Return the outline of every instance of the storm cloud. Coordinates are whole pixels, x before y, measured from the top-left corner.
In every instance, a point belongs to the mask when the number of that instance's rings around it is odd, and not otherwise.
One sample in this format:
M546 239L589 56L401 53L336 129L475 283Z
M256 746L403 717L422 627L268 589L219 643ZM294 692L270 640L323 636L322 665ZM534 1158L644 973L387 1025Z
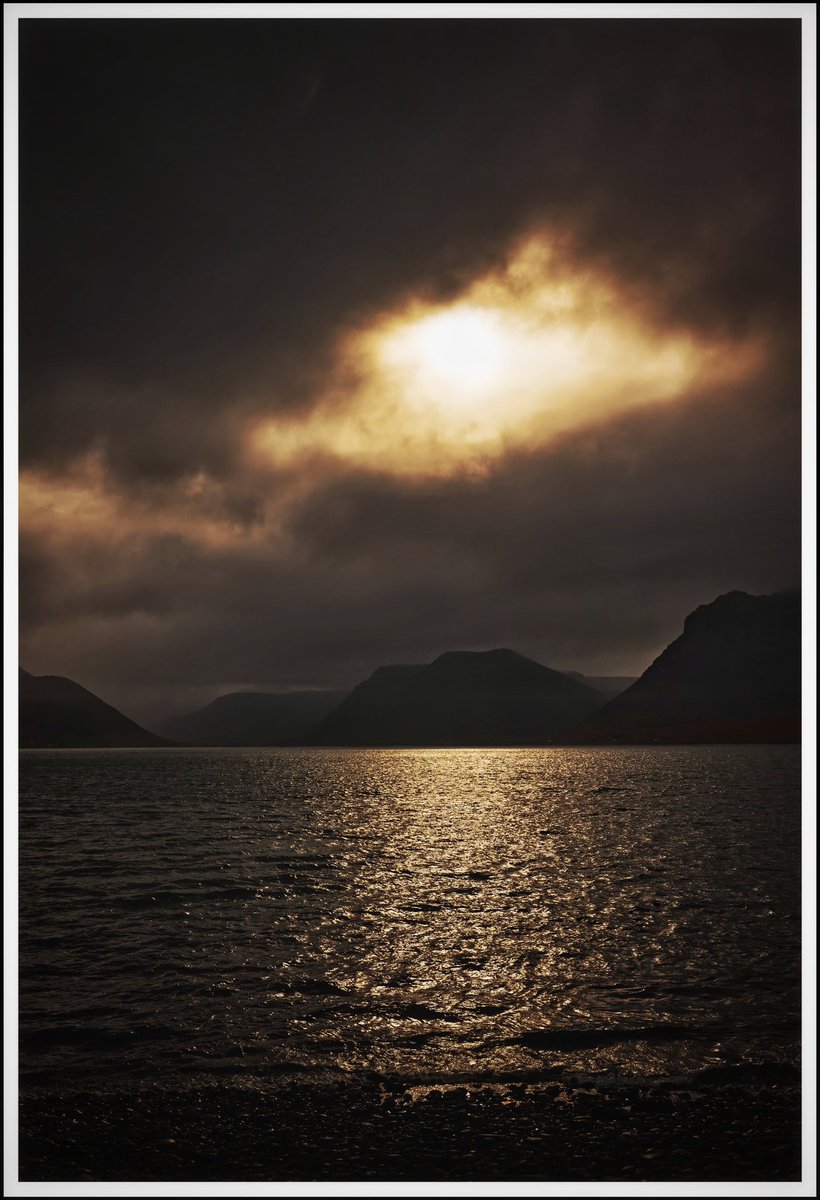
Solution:
M602 674L639 672L676 633L689 609L732 587L764 592L795 585L799 572L800 22L791 20L22 20L20 26L22 662L35 673L67 673L124 706L240 687L351 684L384 661L423 661L448 648L511 645L551 665ZM610 295L602 320L625 314L653 345L686 346L709 361L666 396L598 412L578 404L572 423L515 439L503 428L479 468L452 454L436 472L414 459L412 470L320 440L340 410L369 438L372 402L344 349L414 305L446 312L482 280L499 278L532 239L555 248L554 261L584 296ZM264 457L253 439L262 426L299 432L298 454Z

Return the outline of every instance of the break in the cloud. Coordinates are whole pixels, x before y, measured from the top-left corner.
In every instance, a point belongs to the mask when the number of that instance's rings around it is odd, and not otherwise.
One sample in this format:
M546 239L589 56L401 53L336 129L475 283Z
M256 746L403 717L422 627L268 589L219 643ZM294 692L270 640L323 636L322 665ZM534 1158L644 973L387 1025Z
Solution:
M31 670L68 672L122 704L244 687L354 682L383 660L427 658L448 647L511 644L552 664L603 673L638 671L675 632L689 608L732 586L766 591L795 583L798 563L799 23L788 21L28 21L21 24L21 304L22 656Z
M676 400L703 389L748 382L766 359L761 336L719 337L651 325L616 288L560 256L547 237L533 237L512 252L506 264L471 283L446 303L428 304L412 298L387 315L378 314L341 342L336 371L331 370L311 412L264 417L252 431L252 446L263 459L286 464L320 456L400 475L452 474L461 471L491 471L498 457L517 448L545 444L557 434L582 427L633 407Z

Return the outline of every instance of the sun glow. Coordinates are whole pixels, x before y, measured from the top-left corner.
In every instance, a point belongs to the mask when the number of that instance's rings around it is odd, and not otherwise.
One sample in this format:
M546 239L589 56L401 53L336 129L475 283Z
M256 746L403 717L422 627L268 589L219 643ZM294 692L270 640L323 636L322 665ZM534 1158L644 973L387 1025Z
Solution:
M407 378L417 377L423 385L445 388L454 404L467 403L474 394L486 388L498 388L509 365L509 345L496 313L467 305L421 317L418 322L401 326L384 341L381 352L382 365L389 372L400 372Z
M485 471L495 457L517 447L541 444L552 437L636 407L673 401L696 389L719 387L746 377L763 362L765 348L755 340L732 342L652 326L612 282L581 272L559 259L546 241L535 239L514 253L505 267L478 279L451 303L434 305L415 299L355 330L338 344L338 369L308 418L275 418L255 427L250 453L281 465L310 455L368 464L399 474L447 474L463 471Z

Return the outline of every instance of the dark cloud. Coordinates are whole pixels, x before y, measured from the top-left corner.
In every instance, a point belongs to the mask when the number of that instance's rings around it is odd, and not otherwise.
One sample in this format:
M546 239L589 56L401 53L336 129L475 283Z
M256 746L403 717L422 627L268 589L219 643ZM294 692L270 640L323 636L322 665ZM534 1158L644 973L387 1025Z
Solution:
M559 667L637 673L677 632L686 613L706 599L735 587L756 591L794 586L799 555L799 479L792 468L799 438L797 423L770 398L733 395L626 416L594 430L566 437L542 451L511 455L489 478L409 483L371 473L347 473L321 485L292 509L288 539L207 548L178 536L63 546L35 544L23 566L25 609L36 628L37 667L53 654L108 692L129 698L129 688L157 685L317 685L353 683L384 661L429 659L447 648L510 645Z
M24 526L21 611L28 667L64 671L122 701L146 688L348 683L385 661L426 659L450 647L510 644L555 665L602 671L637 671L674 634L687 610L734 586L763 591L795 583L799 558L797 318L800 280L800 21L791 20L303 20L23 20L21 24L21 465L56 476L92 453L112 505L112 526ZM500 459L486 477L414 480L324 461L277 472L248 464L243 438L257 416L312 406L340 333L407 296L447 299L504 259L516 238L544 227L563 237L569 261L615 280L625 299L658 327L732 339L753 331L777 347L767 373L754 384L637 412ZM233 536L197 537L194 523L226 522Z
M188 465L229 470L231 435L249 409L308 403L318 368L340 327L408 291L448 295L504 253L512 237L542 222L573 232L578 256L648 288L656 316L710 327L777 320L796 306L799 287L799 21L91 21L27 20L21 26L22 449L24 461L102 444L119 470L186 472Z

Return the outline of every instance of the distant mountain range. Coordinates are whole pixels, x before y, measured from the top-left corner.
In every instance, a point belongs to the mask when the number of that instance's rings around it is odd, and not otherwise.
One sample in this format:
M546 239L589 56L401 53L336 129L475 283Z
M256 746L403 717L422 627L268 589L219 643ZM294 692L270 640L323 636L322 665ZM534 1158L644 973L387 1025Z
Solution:
M637 681L635 676L586 676L577 672L571 671L562 673L589 686L609 700L621 693Z
M732 591L687 616L683 632L636 681L619 677L590 677L552 670L509 649L446 652L429 664L381 667L351 691L323 690L281 693L237 692L220 697L197 712L165 721L159 728L172 742L149 732L71 680L20 672L20 747L159 746L182 743L198 745L482 746L747 742L796 742L800 740L800 603L798 595L753 596Z
M176 740L196 745L251 746L277 745L287 741L298 741L304 738L314 726L345 698L347 690L313 690L284 693L239 692L222 695L198 711L164 721L159 727L161 731Z
M383 745L472 746L540 745L553 741L602 705L602 696L587 685L505 648L486 652L446 652L428 665L380 667L324 719L306 740L312 745Z
M685 619L683 634L670 644L633 685L574 730L573 742L684 743L799 742L801 701L800 600L796 594L753 596L735 591L697 609Z
M71 747L156 747L170 745L168 741L145 730L82 686L67 678L56 676L34 676L20 668L19 673L19 743L22 748Z
M216 699L200 710L158 722L156 726L160 732L176 740L196 745L253 746L308 743L316 745L317 725L336 709L349 694L347 690L317 690L281 693L243 692L227 694ZM565 672L569 677L595 689L598 707L634 682L634 678L608 677L589 679L575 672ZM380 668L379 678L400 668Z

